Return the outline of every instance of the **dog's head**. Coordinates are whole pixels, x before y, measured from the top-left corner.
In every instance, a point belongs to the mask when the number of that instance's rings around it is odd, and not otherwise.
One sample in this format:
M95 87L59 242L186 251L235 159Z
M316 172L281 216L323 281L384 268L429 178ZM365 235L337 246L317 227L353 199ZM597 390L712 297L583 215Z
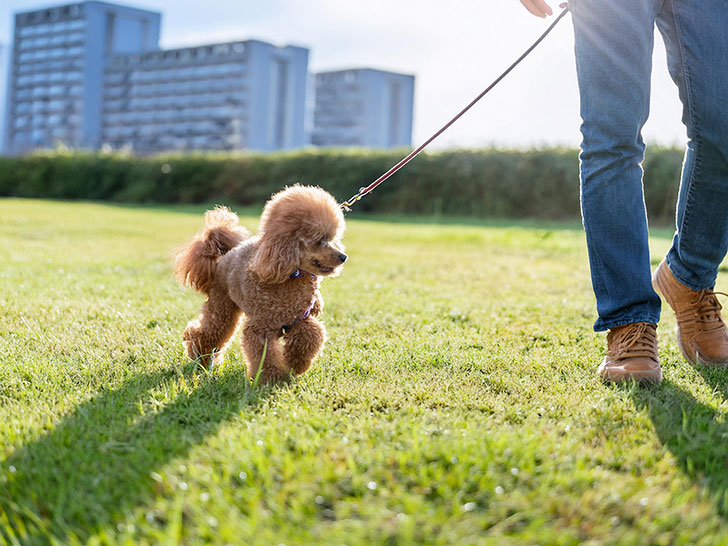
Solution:
M282 283L298 269L317 275L329 276L338 274L347 258L341 241L345 228L344 216L338 204L331 194L318 187L294 185L272 196L265 206L261 217L259 234L260 244L252 260L251 266L253 270L264 282L275 283Z

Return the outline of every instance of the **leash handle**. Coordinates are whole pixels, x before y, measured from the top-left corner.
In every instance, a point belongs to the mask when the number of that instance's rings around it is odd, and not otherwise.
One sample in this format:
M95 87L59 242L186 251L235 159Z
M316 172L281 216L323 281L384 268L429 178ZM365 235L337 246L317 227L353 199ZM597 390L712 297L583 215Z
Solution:
M423 143L411 152L373 182L369 186L361 187L357 193L349 199L341 203L340 206L346 212L350 211L353 204L369 193L393 175L418 155L427 146L444 132L477 103L539 45L567 13L569 11L568 4L565 2L559 5L563 10L554 21L540 37L514 62L484 90L464 108L459 112L434 134Z

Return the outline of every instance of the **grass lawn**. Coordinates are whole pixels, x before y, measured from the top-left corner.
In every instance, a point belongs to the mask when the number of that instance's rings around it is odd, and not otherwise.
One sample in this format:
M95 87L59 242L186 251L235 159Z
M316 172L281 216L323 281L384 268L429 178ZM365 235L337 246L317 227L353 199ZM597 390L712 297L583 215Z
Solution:
M200 228L202 208L152 208L0 199L0 544L518 544L728 544L728 371L692 367L682 360L673 332L674 316L666 312L659 330L665 380L659 388L604 387L594 373L605 352L604 335L591 332L595 312L580 226L364 221L352 213L345 241L350 258L341 277L323 282L329 340L323 354L309 372L285 387L251 388L237 342L222 366L209 373L197 368L182 355L181 330L198 311L202 296L174 285L171 273L172 250ZM659 231L652 240L655 265L669 246L670 231ZM728 269L723 265L717 289L728 289ZM242 221L253 230L258 218L246 214Z

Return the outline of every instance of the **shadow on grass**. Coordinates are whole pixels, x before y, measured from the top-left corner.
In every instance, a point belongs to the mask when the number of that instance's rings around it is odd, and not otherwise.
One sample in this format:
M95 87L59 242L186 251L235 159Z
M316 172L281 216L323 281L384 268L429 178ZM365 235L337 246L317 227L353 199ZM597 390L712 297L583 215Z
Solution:
M192 448L216 432L221 424L246 406L255 407L265 395L265 391L251 389L245 371L237 368L210 375L188 364L183 371L167 370L134 376L116 389L103 392L78 407L47 433L21 447L0 465L0 543L19 544L64 543L76 537L83 543L101 527L115 523L131 510L165 488L151 477L171 460L183 456ZM163 392L187 384L176 395ZM157 398L172 401L155 409Z
M701 486L707 488L719 514L728 522L728 424L723 415L711 407L700 402L691 394L670 381L664 380L659 388L651 389L634 389L631 393L636 406L640 408L646 408L660 441L676 458L682 471ZM725 399L728 395L728 373L724 370L712 370L698 366L697 371L703 376L708 384Z

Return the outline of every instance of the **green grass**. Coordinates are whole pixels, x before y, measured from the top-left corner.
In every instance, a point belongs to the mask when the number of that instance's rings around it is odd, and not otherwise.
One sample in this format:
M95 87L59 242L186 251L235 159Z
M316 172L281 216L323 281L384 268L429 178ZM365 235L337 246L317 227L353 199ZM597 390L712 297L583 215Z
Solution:
M185 323L197 313L202 297L173 284L170 265L173 249L200 228L201 210L0 199L0 544L581 544L728 544L728 371L693 368L682 360L673 335L674 317L666 312L659 331L665 380L659 388L612 387L601 385L594 372L605 351L604 335L591 332L594 310L582 233L578 226L363 221L351 214L346 241L350 259L341 277L323 282L329 340L322 356L308 373L287 386L251 388L237 342L220 368L207 373L185 359L179 338ZM669 231L659 231L652 239L655 264L669 246ZM717 288L727 289L728 273L722 268ZM253 230L258 219L246 215L242 221Z

